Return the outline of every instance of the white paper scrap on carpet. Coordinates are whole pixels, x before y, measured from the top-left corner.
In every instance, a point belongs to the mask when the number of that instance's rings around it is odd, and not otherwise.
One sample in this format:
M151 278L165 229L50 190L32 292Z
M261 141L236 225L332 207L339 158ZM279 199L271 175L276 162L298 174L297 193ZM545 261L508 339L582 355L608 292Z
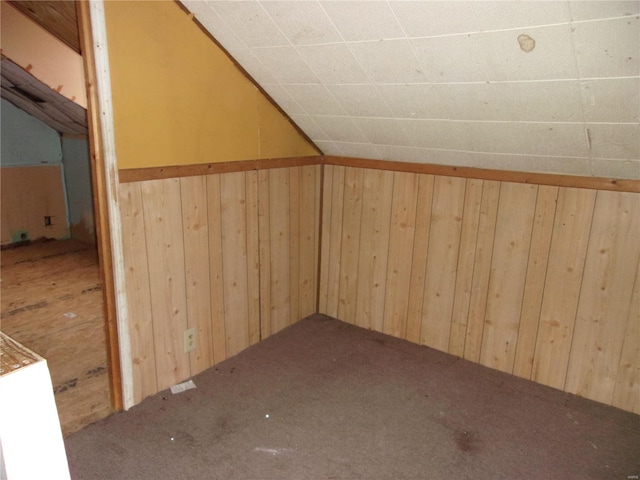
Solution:
M174 385L170 387L172 394L175 394L183 392L187 390L196 388L196 386L193 381L194 380L188 380L188 381L178 384Z

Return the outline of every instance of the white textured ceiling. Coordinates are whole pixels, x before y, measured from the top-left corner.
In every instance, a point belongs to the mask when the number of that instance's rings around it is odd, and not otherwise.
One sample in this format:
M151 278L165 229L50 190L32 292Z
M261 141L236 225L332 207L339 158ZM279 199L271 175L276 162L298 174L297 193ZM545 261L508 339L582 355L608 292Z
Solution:
M640 179L640 1L377 1L219 1L183 1L186 7L326 154L425 163Z

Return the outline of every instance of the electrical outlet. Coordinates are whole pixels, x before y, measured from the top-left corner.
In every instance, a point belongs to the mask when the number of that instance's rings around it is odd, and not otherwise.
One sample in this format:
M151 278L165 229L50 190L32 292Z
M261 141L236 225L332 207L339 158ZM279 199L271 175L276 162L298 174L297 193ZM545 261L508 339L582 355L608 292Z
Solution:
M184 352L187 353L195 350L196 346L196 328L189 328L184 331Z

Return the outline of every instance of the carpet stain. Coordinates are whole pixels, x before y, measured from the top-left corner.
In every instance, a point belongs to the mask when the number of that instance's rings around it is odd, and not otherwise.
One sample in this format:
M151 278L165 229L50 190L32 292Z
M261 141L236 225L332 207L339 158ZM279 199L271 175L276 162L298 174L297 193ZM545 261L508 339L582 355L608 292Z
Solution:
M171 437L171 441L178 445L192 449L196 448L198 446L196 441L194 437L190 434L186 432L182 431L178 431L175 435Z
M465 431L456 431L454 435L455 435L455 441L458 448L461 451L469 453L473 453L479 451L478 441L473 432Z
M217 417L212 428L209 433L210 434L209 441L212 442L216 442L218 441L227 435L233 433L236 429L232 423L225 417Z
M54 387L53 392L54 390L54 394L58 394L66 391L71 388L73 388L77 386L78 380L77 378L70 380L60 385Z
M105 366L98 366L86 372L86 376L88 377L97 376L99 375L107 372L107 367Z

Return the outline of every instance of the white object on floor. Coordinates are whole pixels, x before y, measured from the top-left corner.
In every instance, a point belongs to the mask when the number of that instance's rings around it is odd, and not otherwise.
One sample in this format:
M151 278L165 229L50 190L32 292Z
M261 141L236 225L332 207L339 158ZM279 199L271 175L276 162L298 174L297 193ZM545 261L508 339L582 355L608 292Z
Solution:
M70 476L65 448L54 397L51 379L46 360L0 332L0 348L2 352L0 366L0 454L0 478L12 480L27 479L42 479L69 480Z
M175 394L183 392L187 390L196 388L196 386L193 381L194 380L188 380L188 381L175 385L171 386L170 389L173 395L174 394Z

